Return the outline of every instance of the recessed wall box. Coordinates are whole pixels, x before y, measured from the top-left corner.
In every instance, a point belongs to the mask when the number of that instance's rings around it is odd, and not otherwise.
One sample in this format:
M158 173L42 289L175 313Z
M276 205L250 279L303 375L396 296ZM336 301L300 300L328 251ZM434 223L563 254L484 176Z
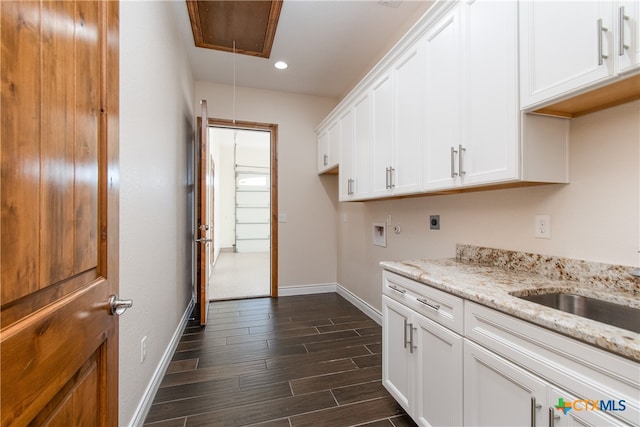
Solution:
M386 247L386 223L372 223L372 234L373 244L377 246Z

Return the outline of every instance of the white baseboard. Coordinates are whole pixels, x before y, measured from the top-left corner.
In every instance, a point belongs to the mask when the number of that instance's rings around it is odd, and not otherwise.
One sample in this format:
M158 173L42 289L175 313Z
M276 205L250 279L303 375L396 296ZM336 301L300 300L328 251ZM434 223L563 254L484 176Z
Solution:
M185 329L191 313L195 304L195 298L192 298L165 351L139 403L129 424L125 424L134 427L139 427L143 425L157 391L175 351L182 335Z
M325 293L336 292L336 284L327 283L327 284L302 285L296 286L278 287L278 296L288 296L301 295L312 294Z
M381 312L376 309L365 301L360 298L347 289L337 283L336 288L336 292L354 305L366 314L377 323L382 326L382 316Z

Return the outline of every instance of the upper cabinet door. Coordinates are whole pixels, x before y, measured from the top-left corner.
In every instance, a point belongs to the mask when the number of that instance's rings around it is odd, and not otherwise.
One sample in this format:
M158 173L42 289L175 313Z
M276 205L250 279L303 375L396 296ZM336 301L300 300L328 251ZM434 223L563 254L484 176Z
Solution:
M464 82L462 86L464 91L462 138L463 142L458 154L458 171L462 185L471 185L486 184L516 179L518 171L519 124L518 86L518 55L517 34L518 4L514 1L498 2L490 0L465 0L462 5L463 47L461 52L465 62L463 69Z
M353 109L348 107L346 111L340 118L341 140L341 151L339 177L339 200L348 200L352 195L353 165L353 144L354 132Z
M327 131L325 130L318 136L317 145L317 167L318 173L322 173L326 169L329 164L329 144L328 140L329 136Z
M637 69L640 64L640 3L636 0L627 0L618 2L615 9L614 14L616 33L618 39L614 48L615 55L618 62L618 67L619 72L624 73Z
M320 174L325 173L330 171L338 165L340 160L341 138L341 129L339 120L335 120L329 127L327 131L323 131L318 138L318 173Z
M426 191L456 186L457 176L456 152L461 144L462 107L460 36L460 8L456 7L435 25L426 35L422 42L425 49L426 64L424 76L424 139L423 184Z
M389 171L392 167L392 154L393 132L392 85L390 73L386 73L374 84L371 91L373 115L373 134L371 150L371 166L370 175L371 195L375 197L390 195L392 191L389 180Z
M424 68L422 47L418 42L408 50L393 66L394 102L394 151L393 164L390 178L394 194L418 193L421 189L422 177L422 87Z
M521 107L525 109L545 101L550 100L603 81L614 75L614 21L613 17L614 3L610 1L529 1L520 2L520 27Z
M370 184L369 185L370 149L370 142L372 139L373 130L372 115L372 103L370 94L368 92L356 102L354 108L354 128L353 159L352 193L353 198L361 198L366 196L369 192Z

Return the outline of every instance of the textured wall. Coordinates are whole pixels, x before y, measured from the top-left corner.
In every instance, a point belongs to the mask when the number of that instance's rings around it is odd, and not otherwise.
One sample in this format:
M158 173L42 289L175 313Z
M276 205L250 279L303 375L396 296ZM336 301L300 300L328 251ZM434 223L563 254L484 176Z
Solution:
M191 298L192 225L191 196L187 186L191 179L188 167L192 158L194 121L193 82L174 22L169 2L122 2L120 15L121 57L120 109L121 197L120 224L120 296L134 299L134 307L120 318L120 425L128 425ZM147 360L140 364L140 340L147 335Z

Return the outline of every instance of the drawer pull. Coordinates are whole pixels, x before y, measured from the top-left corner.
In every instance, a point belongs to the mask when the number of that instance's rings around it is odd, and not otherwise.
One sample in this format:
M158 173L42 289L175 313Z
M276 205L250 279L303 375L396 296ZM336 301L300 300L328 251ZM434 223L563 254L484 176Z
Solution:
M426 300L421 298L417 298L417 301L431 308L436 311L440 309L440 305L436 304L432 304L430 303Z
M402 294L405 294L406 292L406 290L402 289L399 288L394 285L389 285L389 289L390 288L393 290Z

